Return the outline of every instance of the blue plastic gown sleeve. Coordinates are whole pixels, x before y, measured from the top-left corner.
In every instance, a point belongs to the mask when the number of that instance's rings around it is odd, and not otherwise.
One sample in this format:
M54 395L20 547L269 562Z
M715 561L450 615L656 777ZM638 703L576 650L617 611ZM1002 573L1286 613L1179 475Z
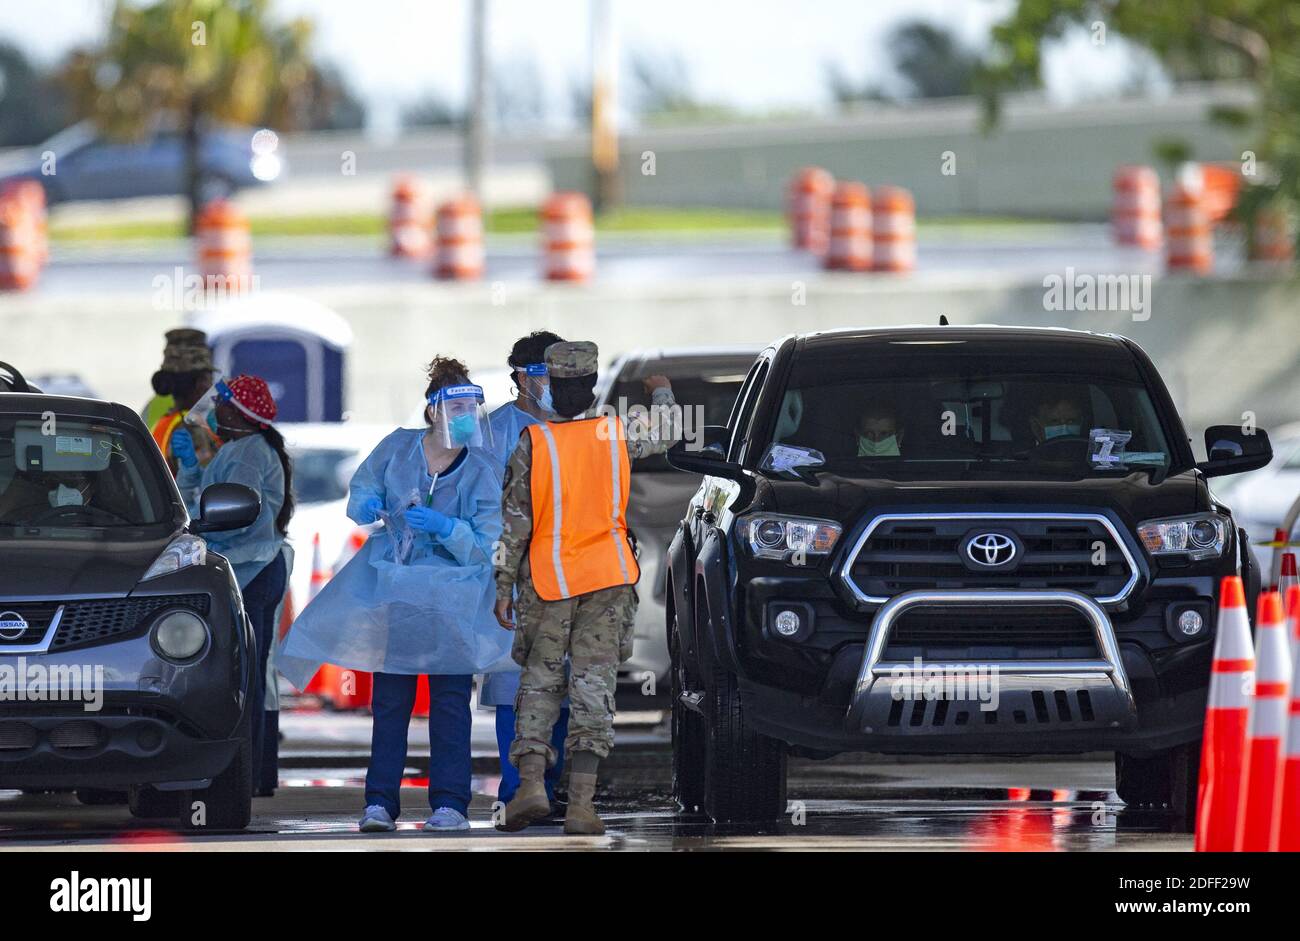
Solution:
M384 484L384 476L394 451L394 435L391 434L378 444L356 470L350 483L347 515L352 521L363 525L367 522L362 511L366 503L372 498L378 498L382 507L386 505L386 488Z

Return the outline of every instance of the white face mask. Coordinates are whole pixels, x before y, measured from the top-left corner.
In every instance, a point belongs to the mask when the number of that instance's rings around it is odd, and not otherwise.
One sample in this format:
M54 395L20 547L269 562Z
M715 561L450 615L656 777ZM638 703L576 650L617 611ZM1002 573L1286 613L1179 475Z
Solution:
M900 452L896 435L891 435L878 441L873 441L864 437L859 437L858 450L858 456L874 457L885 456L899 456Z
M51 506L56 507L72 505L83 505L84 501L81 491L77 488L59 484L56 490L52 490L47 495Z

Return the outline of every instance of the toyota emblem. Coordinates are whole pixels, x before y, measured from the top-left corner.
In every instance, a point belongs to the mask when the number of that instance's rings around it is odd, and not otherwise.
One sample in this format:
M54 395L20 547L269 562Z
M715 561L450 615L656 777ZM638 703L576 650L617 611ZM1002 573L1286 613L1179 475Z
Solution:
M1002 533L989 532L976 535L968 541L965 550L968 557L976 564L988 567L996 567L1008 564L1015 558L1017 550L1014 540L1009 536Z
M12 611L2 611L0 615L0 639L9 640L14 640L22 636L28 629L28 623L19 613Z

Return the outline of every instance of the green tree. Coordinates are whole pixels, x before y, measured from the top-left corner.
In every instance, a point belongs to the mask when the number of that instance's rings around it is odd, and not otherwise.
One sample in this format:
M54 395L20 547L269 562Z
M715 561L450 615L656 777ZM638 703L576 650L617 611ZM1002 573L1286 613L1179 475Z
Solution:
M93 120L108 136L131 138L148 133L160 117L175 117L184 134L191 232L204 191L198 158L200 138L205 126L214 120L292 128L310 109L309 96L318 72L307 54L312 25L302 18L279 24L270 17L269 0L160 0L144 5L124 0L115 0L103 44L75 50L62 71L76 112Z
M993 29L994 52L979 81L985 100L986 125L997 122L999 94L1010 86L1038 77L1043 45L1072 29L1087 28L1095 35L1121 35L1153 51L1174 78L1240 78L1254 85L1257 101L1249 113L1217 111L1210 116L1243 131L1243 151L1250 150L1273 172L1244 191L1239 212L1249 226L1257 209L1266 204L1280 205L1294 213L1300 205L1300 26L1300 8L1294 0L1160 0L1020 0L1011 15Z

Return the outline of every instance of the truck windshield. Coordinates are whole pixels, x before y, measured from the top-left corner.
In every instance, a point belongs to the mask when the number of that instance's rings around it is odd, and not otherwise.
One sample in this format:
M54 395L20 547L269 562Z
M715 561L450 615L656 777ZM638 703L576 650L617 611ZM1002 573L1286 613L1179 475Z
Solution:
M121 537L126 528L170 524L171 507L158 476L165 470L151 441L128 429L112 424L77 418L0 415L0 539L67 538L94 538L97 533Z
M795 362L761 466L765 471L797 473L800 466L895 479L1033 477L1064 479L1153 471L1162 476L1170 464L1170 449L1159 416L1134 364L1122 352L1098 357L1090 348L1063 353L991 350L988 344L877 344L863 351L807 354Z

